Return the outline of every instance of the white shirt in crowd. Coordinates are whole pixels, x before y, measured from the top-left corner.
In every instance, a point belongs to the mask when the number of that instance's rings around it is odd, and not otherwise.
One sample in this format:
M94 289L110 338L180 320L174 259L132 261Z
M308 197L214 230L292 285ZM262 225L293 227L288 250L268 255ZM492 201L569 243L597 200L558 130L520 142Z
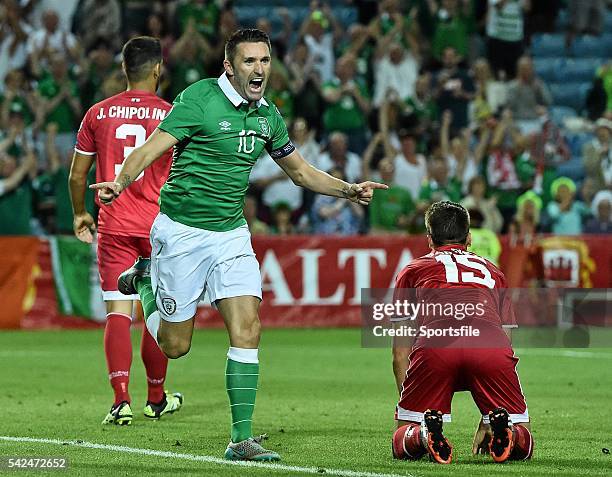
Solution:
M48 47L56 51L66 53L66 47L72 49L76 44L76 40L73 34L68 31L61 30L58 28L52 35L48 35L48 33L43 27L42 29L37 30L29 37L28 46L28 55L42 48L45 42L45 38L48 37ZM63 45L65 41L66 46Z
M454 155L450 154L446 159L449 171L449 177L456 177L462 184L462 190L465 195L468 190L469 181L474 177L478 175L478 169L476 165L475 161L473 157L468 157L466 160L466 164L464 168L462 177L457 177L458 162Z
M395 158L394 162L395 168L395 172L394 183L407 189L411 194L413 200L417 200L424 180L425 180L427 173L427 169L425 157L421 154L416 154L416 164L409 163L405 158L403 154L398 154Z
M390 60L387 54L375 64L375 69L374 95L373 100L376 107L380 106L388 95L394 90L400 100L414 96L415 86L417 80L419 68L419 64L411 53L405 51L402 61L396 65Z
M313 69L318 72L323 83L333 80L335 75L334 74L335 60L333 46L333 33L324 33L319 42L311 35L306 35L304 39L309 51L310 55L313 59Z
M488 37L509 42L515 42L522 41L524 36L524 21L523 12L524 0L507 0L500 10L497 6L502 0L488 0L488 11L486 27L486 33Z
M294 184L290 178L287 176L282 179L275 181L266 187L263 193L262 198L263 203L269 207L273 207L280 202L286 202L293 211L302 206L303 196L302 189ZM268 154L264 152L255 164L250 175L250 182L275 176L283 171L276 162Z
M355 153L348 151L346 155L347 160L344 169L345 180L351 183L358 182L362 175L362 165L360 157ZM328 152L321 154L314 165L321 170L327 172L336 167Z
M0 92L4 90L5 85L4 82L6 74L13 69L22 69L26 64L28 56L27 43L23 42L18 45L14 53L11 56L10 49L14 39L14 33L5 25L6 31L4 38L0 43ZM26 22L21 22L20 25L23 30L28 36L31 34L32 29Z

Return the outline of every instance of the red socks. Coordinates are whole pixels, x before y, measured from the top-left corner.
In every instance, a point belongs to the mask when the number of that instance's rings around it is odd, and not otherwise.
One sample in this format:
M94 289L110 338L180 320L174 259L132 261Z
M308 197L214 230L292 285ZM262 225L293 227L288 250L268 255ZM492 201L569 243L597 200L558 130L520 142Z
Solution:
M129 316L119 313L108 313L107 318L104 336L104 347L109 375L109 379L115 395L115 404L119 404L123 401L130 401L130 397L128 391L129 375L132 359L132 349L130 333L131 319Z
M110 382L115 395L115 404L125 401L131 402L130 396L128 392L129 376L132 359L132 348L130 332L131 320L129 316L119 313L108 313L107 318L104 337L104 346ZM148 387L148 401L155 403L161 402L164 397L164 385L168 363L168 359L160 349L158 345L144 326L141 347L141 355L146 371Z
M509 460L527 460L531 458L533 453L533 438L529 430L521 424L516 424L514 427L514 446L509 458Z
M397 459L408 460L419 460L426 452L421 440L420 433L421 426L415 423L411 423L400 427L395 431L392 440L393 457Z
M160 403L164 398L164 385L168 363L168 359L163 353L154 339L149 332L146 326L144 325L141 346L141 355L146 371L148 387L148 401L154 403Z

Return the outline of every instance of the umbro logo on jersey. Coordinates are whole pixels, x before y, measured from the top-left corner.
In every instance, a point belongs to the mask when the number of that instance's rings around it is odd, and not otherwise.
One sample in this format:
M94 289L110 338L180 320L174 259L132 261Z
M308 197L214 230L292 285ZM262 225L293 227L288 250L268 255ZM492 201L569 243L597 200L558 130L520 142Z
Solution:
M231 123L225 120L218 123L220 127L220 130L225 131L229 131L231 126Z

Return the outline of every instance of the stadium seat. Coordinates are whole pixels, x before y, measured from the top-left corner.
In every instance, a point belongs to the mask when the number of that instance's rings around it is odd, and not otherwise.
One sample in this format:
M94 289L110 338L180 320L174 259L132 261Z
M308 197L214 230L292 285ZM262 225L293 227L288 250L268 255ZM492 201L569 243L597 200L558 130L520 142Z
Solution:
M590 83L577 83L553 83L549 84L550 91L553 97L553 106L567 106L572 108L579 112L583 111L586 96L589 88L590 88Z
M602 44L605 46L606 50L606 58L608 58L612 57L612 32L609 32L602 35L601 40Z
M565 61L563 58L549 57L545 57L541 58L534 58L534 68L536 73L541 79L547 83L554 82L562 70Z
M538 34L533 36L531 50L534 57L538 58L563 56L566 52L565 45L565 39L563 34Z
M570 54L576 58L605 58L607 53L607 48L600 37L583 35L575 38L570 48Z
M555 24L555 27L556 31L565 31L567 28L569 19L569 15L566 9L561 9L558 14Z
M598 69L602 63L602 59L590 58L567 58L565 61L560 70L562 79L568 82L587 82L592 81Z
M583 180L585 176L585 170L584 163L581 157L573 157L570 160L557 166L556 171L559 176L564 176L568 177L576 182L579 182Z
M582 152L583 147L587 142L592 141L593 135L588 133L583 132L581 133L566 133L566 139L571 151L572 157L582 157Z
M562 126L565 119L578 116L577 112L573 108L566 106L554 106L549 110L549 114L553 122L559 126Z

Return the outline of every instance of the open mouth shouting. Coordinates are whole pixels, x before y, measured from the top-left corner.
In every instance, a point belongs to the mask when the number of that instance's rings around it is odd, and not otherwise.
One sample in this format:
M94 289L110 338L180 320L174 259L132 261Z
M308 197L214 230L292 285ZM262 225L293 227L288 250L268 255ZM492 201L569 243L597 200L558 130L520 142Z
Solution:
M254 95L258 95L263 93L263 86L264 78L262 77L255 77L250 80L248 84L248 88L250 93Z

